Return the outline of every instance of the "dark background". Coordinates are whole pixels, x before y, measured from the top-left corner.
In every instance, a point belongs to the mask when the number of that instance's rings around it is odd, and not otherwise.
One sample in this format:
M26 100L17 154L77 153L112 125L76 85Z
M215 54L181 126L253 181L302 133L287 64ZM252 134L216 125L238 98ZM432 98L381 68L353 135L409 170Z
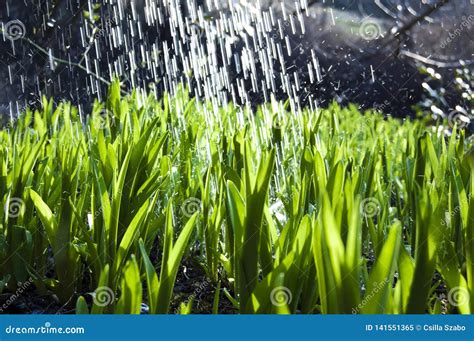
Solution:
M446 113L462 101L453 87L454 70L462 66L471 69L474 51L473 42L474 7L469 0L433 1L406 0L350 1L307 1L310 6L305 22L306 32L293 34L287 26L285 30L297 52L285 57L288 74L298 73L303 88L298 93L302 104L317 101L317 105L324 106L334 100L343 103L356 102L363 108L376 107L389 114L397 116L414 115L413 106L425 99L427 77L420 71L420 67L432 67L442 77L432 87L444 89ZM107 84L113 77L113 65L120 65L120 72L114 74L122 80L124 93L137 87L161 93L168 87L163 79L170 76L164 65L163 41L167 41L170 51L177 54L170 26L166 22L161 25L147 23L145 19L144 0L135 0L133 10L129 0L94 1L74 0L54 1L50 0L1 0L0 5L0 19L3 29L9 21L18 20L25 26L24 37L14 41L0 35L0 113L13 117L26 106L38 106L42 94L57 100L68 100L80 106L83 115L87 113L95 99L103 99L106 94ZM311 57L311 48L316 52L321 66L322 82L310 84L306 66ZM368 20L377 23L378 30L376 40L364 39L360 33L361 25ZM154 43L159 51L155 69L151 70L140 52L152 50ZM203 5L207 20L211 23L227 10L224 3L221 9L207 9L200 0L195 3ZM263 1L262 10L272 6L276 17L282 17L280 2ZM253 105L263 102L262 92L248 90L249 99ZM113 30L121 29L124 41L114 47L111 37ZM152 0L154 6L159 7L166 18L170 10L160 1ZM184 17L189 16L189 2L178 1ZM281 87L278 76L276 96L284 100L287 96ZM233 82L242 77L232 66L228 71ZM428 16L423 16L431 7L446 2ZM116 14L119 7L124 8L125 15L121 18ZM183 79L182 74L172 75L174 82ZM291 14L293 1L288 1L286 8ZM201 32L201 41L204 45L207 39L205 32ZM238 42L235 46L237 54L244 42ZM252 89L248 80L245 88ZM93 11L95 20L89 19ZM141 38L136 32L141 29ZM394 35L397 29L402 34ZM240 1L245 4L253 1Z

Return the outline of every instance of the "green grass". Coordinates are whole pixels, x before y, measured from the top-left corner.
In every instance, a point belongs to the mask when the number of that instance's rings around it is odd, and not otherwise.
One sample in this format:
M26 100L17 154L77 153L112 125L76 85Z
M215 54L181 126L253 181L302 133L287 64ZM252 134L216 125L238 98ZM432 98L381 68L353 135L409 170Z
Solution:
M177 302L174 293L176 278L186 262L198 263L215 293L209 303L216 314L221 305L231 305L241 313L473 313L474 267L472 261L474 254L474 170L471 151L472 142L454 128L449 138L437 127L426 126L423 121L400 121L369 112L362 115L353 107L341 108L336 105L314 112L306 110L289 113L290 104L273 101L253 112L230 105L214 110L210 104L196 101L181 90L175 98L120 98L119 84L113 84L106 104L95 103L92 113L83 123L76 109L65 102L53 108L53 102L44 100L42 111L26 112L11 128L0 131L0 200L5 209L0 211L0 293L14 292L21 283L32 277L36 295L54 293L63 305L75 307L77 313L139 313L142 301L149 305L151 313L169 313L172 305L180 306L180 313L193 313L196 296Z

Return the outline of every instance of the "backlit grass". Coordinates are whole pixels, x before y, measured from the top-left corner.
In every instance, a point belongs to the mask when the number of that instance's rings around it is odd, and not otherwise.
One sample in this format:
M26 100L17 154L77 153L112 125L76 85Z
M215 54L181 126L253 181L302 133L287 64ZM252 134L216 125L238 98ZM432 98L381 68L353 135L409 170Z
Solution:
M318 111L296 110L292 103L271 102L255 111L230 105L218 109L188 97L184 90L174 98L120 98L119 85L113 84L106 104L96 104L91 115L82 120L75 108L65 103L56 106L45 100L41 111L27 112L13 126L0 131L0 198L4 210L0 210L0 293L12 293L31 277L37 295L54 293L64 305L75 307L77 313L140 313L142 303L147 304L151 313L168 313L175 296L175 282L184 262L192 260L201 266L215 294L210 304L216 314L224 301L242 313L472 313L474 309L473 291L474 163L468 151L472 144L456 127L448 138L438 127L428 127L421 121L399 121L368 112L363 115L353 107L341 108L336 105ZM193 299L181 302L180 313L193 313Z

